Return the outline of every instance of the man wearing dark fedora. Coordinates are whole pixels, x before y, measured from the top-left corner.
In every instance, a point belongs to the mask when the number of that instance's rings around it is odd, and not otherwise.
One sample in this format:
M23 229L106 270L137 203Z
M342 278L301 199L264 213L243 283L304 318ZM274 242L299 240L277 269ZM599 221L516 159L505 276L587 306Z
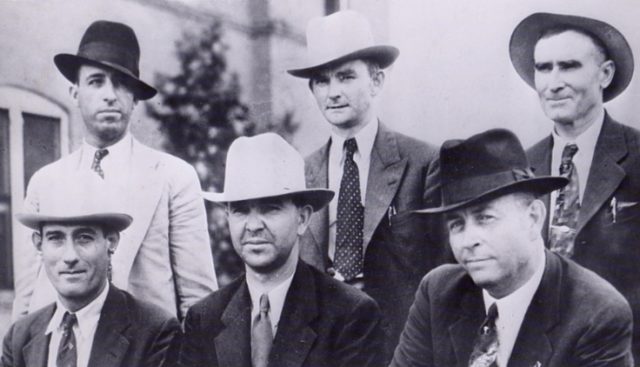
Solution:
M110 283L111 259L117 248L121 232L131 225L132 219L130 215L112 210L108 198L100 195L104 190L94 191L100 185L81 186L78 182L64 197L65 206L52 207L36 213L23 213L18 215L18 221L34 231L32 240L42 260L43 269L57 293L54 302L16 321L5 336L0 367L35 367L58 366L88 367L175 366L177 362L181 333L180 325L175 317L157 306L140 300Z
M180 359L182 365L187 366L317 367L326 366L387 366L381 358L383 339L380 309L369 296L320 272L299 259L299 239L307 229L312 213L326 206L335 193L326 189L306 189L303 157L277 134L268 133L249 138L242 137L233 141L228 153L223 193L206 193L204 198L225 205L233 247L245 264L246 274L193 306L188 312L185 322L185 338Z
M440 152L441 166L442 206L420 210L424 213L444 216L449 235L449 242L458 264L443 265L433 270L422 280L391 366L554 366L558 367L583 366L632 366L631 344L632 316L628 303L610 284L591 271L545 248L541 233L546 215L545 204L537 197L566 186L568 179L558 176L535 176L529 166L524 150L513 133L503 129L494 129L463 140L451 140L444 143Z
M513 32L510 45L511 60L520 76L537 91L543 111L553 122L552 133L526 151L536 173L562 175L570 179L570 185L545 197L549 215L545 222L544 236L551 250L567 256L611 282L629 301L636 320L640 320L640 278L637 274L640 254L640 131L615 121L604 108L604 104L619 95L629 84L633 74L634 62L632 51L624 36L614 27L599 20L571 15L536 13L524 19ZM634 330L634 357L640 360L640 322L636 322Z
M207 226L205 209L200 194L200 184L194 168L180 159L147 147L134 138L129 131L130 118L137 102L154 97L156 90L139 78L140 49L134 30L125 24L107 21L96 21L87 28L76 54L59 54L54 57L55 64L64 77L71 82L70 95L77 106L86 128L82 145L78 150L37 171L30 180L25 201L26 210L35 213L48 210L61 203L54 199L69 190L64 183L91 178L102 180L113 192L112 201L118 205L119 210L134 217L133 224L121 234L120 246L113 256L113 283L143 300L156 304L182 319L188 307L217 288ZM31 312L51 302L55 296L36 253L22 250L17 255L16 278L16 299L14 303L14 316Z
M361 288L378 302L382 309L387 330L387 354L389 359L397 342L420 279L431 269L443 262L443 245L438 235L443 235L440 226L427 218L414 215L411 210L423 207L438 199L435 186L429 183L435 169L436 149L425 143L393 131L378 120L376 107L384 86L386 68L395 61L399 53L397 47L375 44L368 19L355 11L349 10L310 20L307 30L307 66L287 71L292 75L309 80L309 86L324 117L331 126L331 136L326 144L306 158L306 174L308 187L328 187L339 194L326 208L312 217L309 231L301 242L302 258L338 279Z

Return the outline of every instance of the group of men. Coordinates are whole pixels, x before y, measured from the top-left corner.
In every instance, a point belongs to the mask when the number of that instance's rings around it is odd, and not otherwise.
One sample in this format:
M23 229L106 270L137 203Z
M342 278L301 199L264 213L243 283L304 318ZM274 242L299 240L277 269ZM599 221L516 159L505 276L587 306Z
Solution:
M640 279L633 273L640 256L634 245L640 223L640 132L612 120L603 105L627 88L633 73L633 54L623 35L611 25L590 18L546 13L531 14L514 29L509 48L512 62L520 76L537 91L544 112L555 124L551 135L525 152L514 133L496 128L462 140L449 140L439 149L391 130L377 118L376 108L388 68L399 55L398 48L374 43L368 20L354 11L342 11L308 23L306 64L288 73L306 80L332 132L328 143L305 159L281 137L270 133L236 139L229 147L223 193L201 193L195 170L181 160L143 146L128 133L129 119L137 101L152 98L156 90L138 78L139 47L134 31L124 24L98 20L86 30L77 53L56 55L54 64L71 83L70 93L79 108L86 127L85 140L80 150L36 172L28 186L25 209L17 219L33 231L31 252L24 252L16 283L15 322L4 341L0 366L416 366L633 366L633 356L640 358L640 328L633 326L633 316L640 316ZM245 266L245 275L217 291L202 198L225 206L232 244Z

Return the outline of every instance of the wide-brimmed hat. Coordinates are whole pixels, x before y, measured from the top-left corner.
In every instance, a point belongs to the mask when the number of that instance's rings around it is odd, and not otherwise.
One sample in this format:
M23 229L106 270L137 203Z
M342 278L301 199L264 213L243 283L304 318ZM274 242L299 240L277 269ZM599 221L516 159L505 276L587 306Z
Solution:
M399 50L395 47L387 45L379 45L375 44L370 24L364 16L352 10L344 10L327 16L314 18L309 21L306 32L307 48L307 59L305 65L299 68L288 70L291 75L303 78L311 78L318 70L351 60L358 59L373 60L382 68L386 68L393 63L398 56Z
M416 210L420 213L442 213L463 207L508 193L522 191L541 195L565 186L570 181L564 177L550 176L536 177L530 168L525 152L519 140L511 131L504 129L493 129L473 136L465 140L448 140L442 146L440 152L440 178L442 203L440 207Z
M625 37L614 27L604 22L590 18L578 16L547 13L534 13L520 22L512 34L509 45L510 58L517 72L531 87L535 89L534 78L534 51L537 41L546 30L565 27L581 30L599 39L606 49L610 59L615 63L615 71L612 82L603 92L603 100L606 102L618 96L629 84L632 78L634 67L633 53Z
M304 161L301 155L279 135L272 133L266 133L251 137L240 137L231 144L227 156L224 189L223 193L204 192L203 196L206 200L221 203L290 195L297 195L316 211L327 205L334 195L333 190L306 187Z
M150 99L157 93L156 89L139 79L139 66L140 50L136 35L130 27L121 23L100 20L93 23L86 30L82 38L76 55L64 53L56 55L54 59L55 64L62 74L71 82L76 82L79 67L84 64L94 65L104 67L122 74L130 80L136 97L140 100Z

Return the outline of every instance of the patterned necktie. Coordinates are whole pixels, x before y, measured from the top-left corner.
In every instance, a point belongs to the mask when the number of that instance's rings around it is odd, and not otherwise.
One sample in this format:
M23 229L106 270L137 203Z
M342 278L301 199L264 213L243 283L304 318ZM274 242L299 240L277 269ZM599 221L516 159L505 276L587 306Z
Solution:
M73 327L77 322L77 317L69 312L65 312L61 325L62 329L62 335L57 353L56 364L57 367L76 367L77 363L77 346L75 337Z
M558 193L556 200L553 219L550 228L550 247L551 251L556 252L567 257L571 257L574 252L574 243L576 235L577 224L580 207L579 194L579 178L575 165L572 160L578 149L577 145L573 144L567 144L563 150L560 171L560 175L569 179L569 184L561 189Z
M357 144L354 137L345 141L344 145L346 149L346 153L339 193L337 209L337 218L336 247L334 259L334 265L337 271L343 276L346 281L350 281L362 272L363 264L363 239L364 217L364 208L361 202L360 182L358 168L353 159L353 155L357 150Z
M97 149L95 153L93 161L91 167L91 169L97 173L100 177L104 179L104 173L100 164L101 160L110 152L106 149Z
M260 311L256 316L253 323L251 335L251 347L252 367L266 367L268 364L269 355L273 340L273 332L270 317L269 318L270 306L267 294L262 294L260 298Z
M474 342L474 347L469 360L469 367L485 367L496 366L496 363L499 345L497 331L495 322L498 317L498 311L496 303L493 303L490 307L485 320L481 326Z

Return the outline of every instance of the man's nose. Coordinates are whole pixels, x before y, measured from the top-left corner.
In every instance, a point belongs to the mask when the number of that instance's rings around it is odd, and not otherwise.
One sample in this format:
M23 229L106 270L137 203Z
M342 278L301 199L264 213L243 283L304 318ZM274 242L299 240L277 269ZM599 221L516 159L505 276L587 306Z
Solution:
M331 80L328 83L328 98L334 101L338 100L341 97L342 93L342 88L338 82Z
M464 229L460 234L460 243L463 247L467 249L471 249L478 246L480 242L479 237L478 226L471 224L467 224Z
M551 92L556 93L560 91L565 87L565 83L563 77L557 68L555 68L549 73L547 82L548 84L548 88Z
M117 99L116 92L116 88L113 82L108 78L107 79L102 87L103 99L106 101L111 103L115 101Z
M245 226L247 231L254 232L258 231L264 228L264 224L263 219L260 213L256 210L251 210L247 216L246 221L246 226Z
M78 262L78 255L72 242L68 240L66 244L65 242L64 249L62 259L66 264L71 265L72 265Z

